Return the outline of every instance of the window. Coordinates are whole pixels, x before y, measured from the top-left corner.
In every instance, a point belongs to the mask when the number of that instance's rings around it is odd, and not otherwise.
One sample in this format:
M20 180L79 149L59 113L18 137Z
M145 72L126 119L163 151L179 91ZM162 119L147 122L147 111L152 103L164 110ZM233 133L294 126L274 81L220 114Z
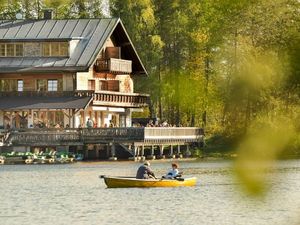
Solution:
M68 42L45 42L43 43L42 44L42 56L46 56L47 57L51 56L53 57L68 56Z
M59 56L60 55L59 48L59 43L51 43L51 56Z
M119 80L108 80L107 82L108 90L111 91L119 92Z
M6 44L0 44L0 55L1 57L5 57L6 55Z
M43 43L42 46L42 56L51 56L51 48L50 50L51 44L49 43Z
M88 80L88 90L95 90L95 80Z
M60 56L68 56L69 55L68 52L68 43L66 42L60 42Z
M68 57L69 53L69 43L66 41L62 41L60 42L43 42L27 43L25 44L21 42L16 42L0 43L0 57L13 57L34 56L55 57Z
M57 91L58 89L58 81L56 80L48 80L48 91Z
M23 44L15 44L15 56L23 56Z
M9 91L9 85L8 80L0 80L0 91Z
M107 81L100 81L100 85L99 86L100 88L98 89L103 90L108 90L108 85Z
M24 88L24 85L23 80L18 80L17 83L17 90L20 92L22 92Z
M18 57L23 56L23 43L4 43L0 44L0 57Z
M19 90L17 88L18 83L17 85L17 80L13 79L2 79L4 80L0 80L0 91L15 91Z
M6 55L7 57L11 57L15 56L14 47L16 46L13 44L6 44Z
M42 79L41 80L37 80L37 91L47 91L47 89L46 80Z

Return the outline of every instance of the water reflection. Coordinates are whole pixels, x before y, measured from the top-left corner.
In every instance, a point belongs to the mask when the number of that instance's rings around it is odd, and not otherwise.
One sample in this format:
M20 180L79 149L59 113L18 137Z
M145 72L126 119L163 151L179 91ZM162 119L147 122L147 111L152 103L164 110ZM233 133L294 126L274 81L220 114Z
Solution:
M83 163L60 165L9 165L0 167L1 193L0 216L1 224L99 224L189 224L296 224L300 205L300 161L281 162L271 171L270 181L273 185L264 199L251 199L240 191L239 185L232 172L232 163L227 161L207 162L180 162L180 166L185 175L198 176L198 183L196 187L133 189L107 189L103 181L97 177L102 174L132 176L138 167L139 163L129 162L119 162ZM170 162L153 162L152 167L158 176L165 174L169 167Z

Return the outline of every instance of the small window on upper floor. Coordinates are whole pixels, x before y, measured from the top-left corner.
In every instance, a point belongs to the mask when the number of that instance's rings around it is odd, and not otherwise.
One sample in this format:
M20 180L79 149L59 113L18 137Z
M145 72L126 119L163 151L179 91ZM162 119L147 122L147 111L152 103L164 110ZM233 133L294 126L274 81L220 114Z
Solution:
M24 49L24 45L22 44L15 44L15 56L21 57L22 56L23 56Z
M64 57L68 56L68 42L43 42L42 45L42 56L49 57L49 56L54 57Z
M41 91L42 92L47 91L46 80L47 79L38 79L37 82L37 91Z
M68 51L69 53L69 46L67 42L60 42L59 47L60 45L60 55L64 56L68 56L69 55Z
M59 45L59 43L51 43L51 55L54 56L60 56Z
M63 89L63 83L62 79L49 79L48 81L47 90L50 91L62 91Z
M42 46L42 56L51 56L51 44L49 43L43 43Z
M58 89L58 81L56 80L48 80L48 91L57 91Z
M39 53L35 53L34 56L53 57L68 57L69 55L69 42L66 41L62 42L47 42L35 43L38 45L34 46L34 51L37 51ZM0 43L0 57L24 57L22 56L28 57L32 56L32 47L26 43L17 42L13 43L14 42L11 42L7 43ZM36 47L40 48L40 52L36 50Z
M22 57L23 55L23 43L1 43L0 46L0 57Z
M88 90L95 90L95 80L88 80Z
M15 56L15 51L14 46L15 48L14 44L6 44L6 55L7 57L11 57Z
M6 44L0 44L0 55L1 57L5 57L6 55Z
M22 92L24 88L24 84L23 80L18 80L17 83L17 90L20 92Z

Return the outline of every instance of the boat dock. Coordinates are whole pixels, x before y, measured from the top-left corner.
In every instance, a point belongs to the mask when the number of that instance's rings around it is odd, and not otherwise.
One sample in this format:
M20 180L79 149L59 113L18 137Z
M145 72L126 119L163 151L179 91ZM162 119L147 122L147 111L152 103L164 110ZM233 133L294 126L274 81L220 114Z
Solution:
M192 127L125 127L123 128L81 128L59 129L28 129L8 130L1 132L0 153L12 151L19 152L32 152L38 149L45 151L52 150L77 154L82 154L85 159L108 159L112 160L123 159L141 160L145 159L168 158L182 157L183 155L190 156L190 147L201 146L204 141L204 134L203 129Z

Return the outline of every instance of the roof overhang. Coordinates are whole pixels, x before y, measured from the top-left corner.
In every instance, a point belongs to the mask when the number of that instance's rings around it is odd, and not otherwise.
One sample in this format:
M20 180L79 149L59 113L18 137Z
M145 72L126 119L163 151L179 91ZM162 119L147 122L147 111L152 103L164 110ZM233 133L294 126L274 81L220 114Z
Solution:
M56 73L73 72L71 73L80 72L88 72L89 68L87 67L26 67L28 68L20 67L7 67L1 68L1 65L0 68L0 74L6 73L4 74L10 73L14 74L19 73L17 74L36 73Z
M41 109L84 109L89 105L92 100L92 97L57 97L35 96L29 96L31 97L25 96L15 96L11 97L1 97L0 100L0 109L3 110L18 110Z

